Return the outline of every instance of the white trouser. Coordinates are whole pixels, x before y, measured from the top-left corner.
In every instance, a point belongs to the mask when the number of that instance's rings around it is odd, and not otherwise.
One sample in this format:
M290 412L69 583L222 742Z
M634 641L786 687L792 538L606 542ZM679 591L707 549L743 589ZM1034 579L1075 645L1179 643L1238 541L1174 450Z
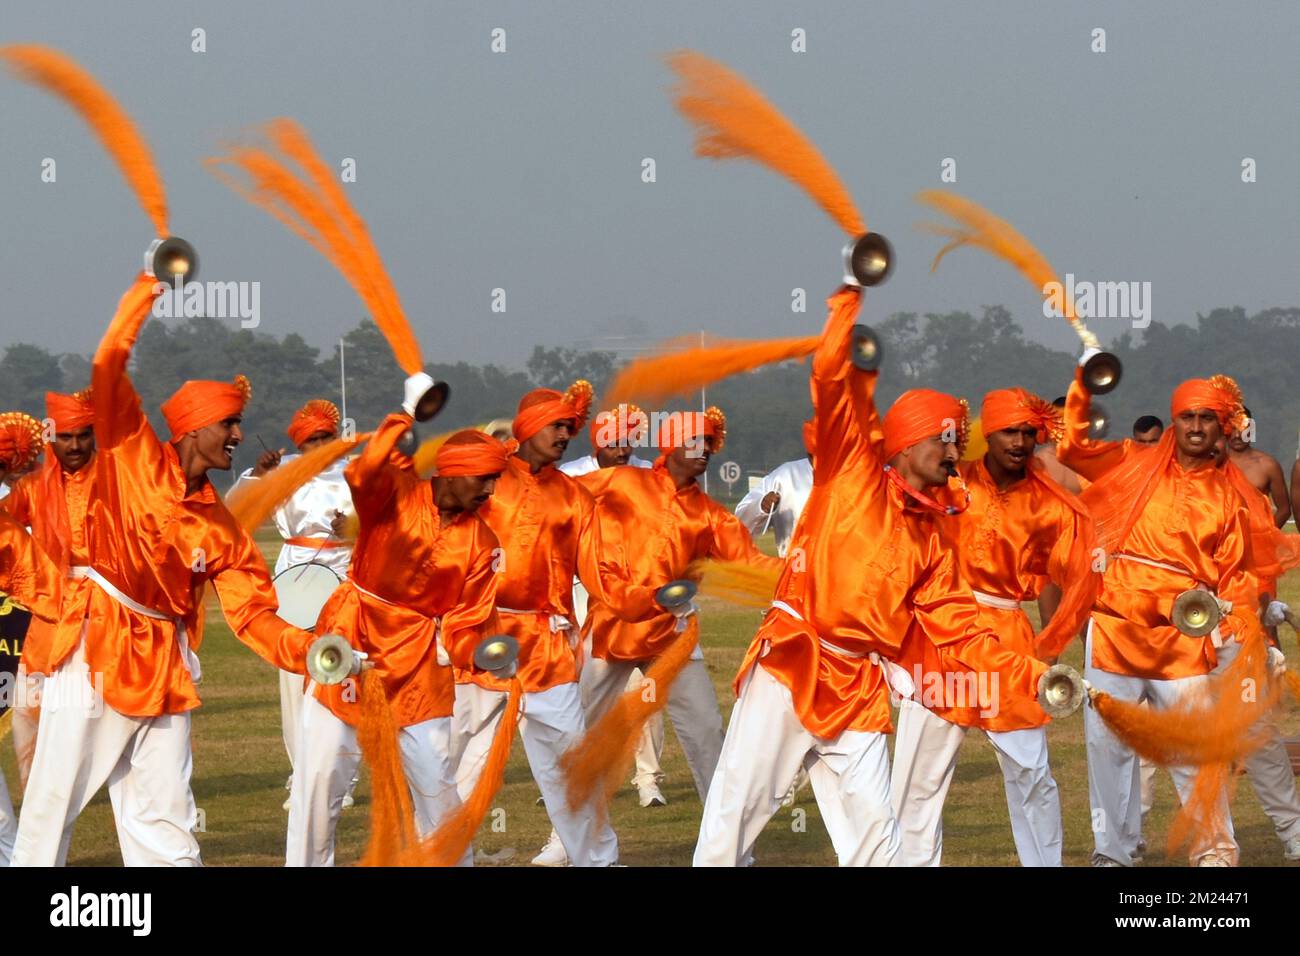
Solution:
M84 654L85 628L83 624L82 644L45 682L34 758L20 816L13 863L22 866L52 866L65 864L74 821L97 791L107 782L123 860L125 866L201 866L198 844L193 834L198 815L190 786L192 767L189 713L140 718L124 716L101 701L89 707L93 690Z
M44 681L44 675L29 677L20 662L15 681L15 687L21 686L25 689L12 709L11 729L20 783L20 793L25 790L34 756L39 719L39 693Z
M356 731L310 695L304 696L291 794L286 851L286 866L334 866L335 832L345 794L360 765L361 754ZM421 837L433 832L444 816L459 807L450 752L452 718L444 716L399 729L398 738L403 770L413 803L416 828ZM472 848L468 848L459 865L472 865Z
M300 725L305 677L288 671L279 670L279 681L282 737L292 770L295 764L295 756Z
M941 718L911 699L900 704L891 782L892 799L901 839L901 862L907 866L940 866L942 851L942 812L966 730ZM1063 835L1059 790L1050 769L1046 727L1004 732L986 731L986 736L995 749L1002 772L1013 836L1022 867L1061 866Z
M1092 859L1104 858L1131 867L1141 835L1141 785L1139 760L1135 752L1116 737L1090 705L1085 712L1085 735L1088 763L1089 790L1095 846ZM1094 688L1124 702L1136 704L1145 700L1152 709L1166 709L1175 705L1184 695L1198 691L1210 681L1208 675L1166 680L1149 679L1115 674L1092 667L1091 624L1086 644L1084 677ZM1224 824L1218 833L1197 833L1189 855L1193 865L1208 856L1217 856L1235 865L1238 852L1225 790L1220 811ZM1190 795L1196 773L1195 767L1169 767L1180 801L1185 802Z
M739 866L747 862L749 850L778 808L800 766L807 769L816 800L841 866L899 866L899 838L890 800L888 747L885 734L845 731L832 740L817 738L803 727L793 707L790 691L757 663L746 676L731 716L717 769L708 792L693 862L694 866Z
M585 727L578 683L563 683L541 692L522 694L519 730L532 774L542 795L550 820L574 866L611 866L618 861L618 842L610 823L589 807L573 812L568 809L565 778L559 767L560 758L583 734ZM467 799L481 773L506 706L507 694L470 684L457 684L453 733L456 758L456 784L461 800Z
M1246 758L1243 767L1262 807L1272 822L1278 837L1284 843L1300 836L1300 800L1297 796L1294 772L1274 716L1268 715L1269 734L1265 743ZM1229 666L1240 651L1240 644L1230 640L1217 650L1218 662L1214 673L1219 674Z
M715 690L702 658L691 658L671 686L666 708L691 770L700 799L704 800L722 748L723 732L721 716ZM638 667L647 671L650 662L606 661L594 657L585 664L580 681L582 700L588 726L593 726L627 688L630 674Z
M651 785L657 786L664 778L661 766L662 753L664 744L664 721L662 711L655 713L642 727L634 759L634 772L631 783L638 788ZM644 677L642 670L638 667L630 673L626 690L641 688Z

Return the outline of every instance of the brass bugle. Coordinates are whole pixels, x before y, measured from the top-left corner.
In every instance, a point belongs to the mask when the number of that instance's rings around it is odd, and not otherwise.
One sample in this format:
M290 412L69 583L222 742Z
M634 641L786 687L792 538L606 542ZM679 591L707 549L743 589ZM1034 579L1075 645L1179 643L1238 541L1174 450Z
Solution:
M306 667L309 677L319 685L327 686L341 683L349 677L359 672L361 661L345 638L337 634L326 634L314 640L308 649Z
M1199 589L1190 589L1181 593L1174 601L1170 617L1171 622L1181 633L1194 637L1201 637L1211 632L1218 624L1222 616L1218 600L1210 591Z
M878 285L886 279L892 268L893 253L890 243L879 233L867 232L846 244L843 250L845 269L844 281L846 284L867 287Z
M505 677L513 675L519 649L518 642L510 635L501 634L484 638L475 649L473 656L475 666L498 677Z
M655 600L664 609L680 617L688 612L698 591L698 586L695 582L688 579L677 579L662 586L655 592Z
M1085 695L1084 683L1078 671L1067 665L1058 663L1050 667L1040 678L1038 685L1038 703L1049 716L1055 719L1066 717L1073 713L1082 705Z
M198 273L198 258L196 250L191 243L177 236L171 236L153 241L144 254L145 272L162 282L172 286L179 277L181 284L195 279Z
M1120 382L1122 375L1122 365L1117 356L1110 352L1094 350L1082 364L1082 380L1084 386L1091 395L1104 395L1114 390Z
M864 371L874 371L879 368L883 357L883 350L879 339L875 332L868 326L861 324L855 324L852 329L850 347L850 361L857 368Z

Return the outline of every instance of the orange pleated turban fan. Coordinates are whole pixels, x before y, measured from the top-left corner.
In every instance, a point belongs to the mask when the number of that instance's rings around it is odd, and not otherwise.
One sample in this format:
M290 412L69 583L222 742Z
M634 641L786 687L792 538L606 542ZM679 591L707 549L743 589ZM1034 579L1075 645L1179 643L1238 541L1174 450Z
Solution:
M7 412L0 415L0 463L6 471L21 471L31 464L39 457L42 447L42 423L22 412Z
M321 399L312 399L295 413L287 430L288 435L295 446L300 446L312 436L319 433L325 432L332 436L337 435L341 417L338 408L331 402Z

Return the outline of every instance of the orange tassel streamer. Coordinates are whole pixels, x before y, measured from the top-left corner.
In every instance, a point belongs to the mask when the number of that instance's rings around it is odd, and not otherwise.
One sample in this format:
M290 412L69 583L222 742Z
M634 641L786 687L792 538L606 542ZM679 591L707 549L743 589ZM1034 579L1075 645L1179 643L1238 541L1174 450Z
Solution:
M635 399L648 403L656 403L675 395L686 395L721 379L777 362L805 358L816 350L820 336L765 341L715 340L700 346L696 337L668 343L663 354L631 362L621 370L609 387L601 404L602 408L611 408Z
M80 115L115 161L146 214L152 220L157 237L168 237L168 211L162 180L158 174L149 149L131 118L93 76L65 54L48 47L37 45L8 45L0 48L0 54L18 77L43 88L62 99Z
M680 80L673 92L677 109L696 127L696 155L717 159L745 158L766 166L801 187L849 236L860 236L867 229L847 190L833 169L806 136L740 75L718 62L693 51L681 51L667 56L667 64Z
M255 481L243 483L227 498L227 506L242 528L251 533L270 517L273 512L307 482L370 437L369 432L350 439L337 438L315 448L293 460L276 468L267 475Z
M666 705L670 687L686 665L699 639L698 615L691 615L687 627L653 663L645 673L641 688L626 691L561 758L560 765L567 782L566 795L569 808L575 812L594 800L598 814L607 814L607 804L617 790L627 770L632 764L641 729L646 721ZM651 688L650 701L645 699L644 688Z
M700 595L740 606L764 609L771 605L779 579L780 572L753 566L743 562L710 561L694 562L685 577L700 578Z
M291 120L278 118L260 129L267 142L260 145L231 146L227 156L209 158L204 164L214 176L251 203L267 211L319 251L352 285L389 343L399 366L409 375L421 371L424 365L419 345L402 308L391 279L375 247L363 220L358 216L326 165L322 162L304 131ZM225 169L230 166L247 177L246 183ZM290 165L292 161L305 173L305 177Z
M417 843L413 807L402 764L397 727L381 680L372 668L365 668L361 676L361 715L358 727L358 740L371 776L370 836L366 850L360 862L361 866L398 866Z

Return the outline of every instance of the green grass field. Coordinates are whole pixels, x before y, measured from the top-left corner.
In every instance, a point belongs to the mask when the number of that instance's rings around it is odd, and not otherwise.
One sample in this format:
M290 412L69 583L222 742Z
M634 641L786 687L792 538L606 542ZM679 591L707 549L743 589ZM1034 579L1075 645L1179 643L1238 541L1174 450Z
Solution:
M280 735L277 673L232 637L219 613L211 613L203 648L202 704L193 721L194 791L200 814L202 855L207 865L281 865L287 813L281 809L289 767ZM1016 865L999 769L993 750L981 733L967 735L945 813L945 864L966 866ZM622 790L611 808L624 863L634 866L687 866L690 862L702 809L669 724L664 756L666 808L641 809L630 785ZM485 824L476 846L499 860L495 865L526 865L544 843L550 827L517 741L498 800L500 833ZM1050 727L1052 763L1063 801L1066 865L1086 865L1091 847L1082 712ZM809 788L803 789L794 807L777 813L758 842L755 855L759 866L834 865L836 861ZM706 601L702 617L705 654L725 716L732 704L731 681L761 615ZM121 863L107 793L101 791L78 821L69 861L72 865L113 866ZM1280 865L1280 843L1244 780L1233 808L1243 865ZM337 859L343 865L359 859L367 832L369 795L367 774L363 771L355 808L344 812L339 828ZM1165 858L1162 842L1177 802L1167 774L1158 775L1157 803L1148 825L1148 865L1185 865L1185 857ZM1300 607L1299 571L1283 581L1282 597ZM13 794L17 793L12 747L6 742L1 760ZM1300 667L1294 634L1284 626L1284 646L1294 667ZM272 564L279 545L273 532L258 537ZM1283 722L1284 734L1300 734L1300 717L1289 711ZM1074 645L1063 660L1081 667L1082 649Z

